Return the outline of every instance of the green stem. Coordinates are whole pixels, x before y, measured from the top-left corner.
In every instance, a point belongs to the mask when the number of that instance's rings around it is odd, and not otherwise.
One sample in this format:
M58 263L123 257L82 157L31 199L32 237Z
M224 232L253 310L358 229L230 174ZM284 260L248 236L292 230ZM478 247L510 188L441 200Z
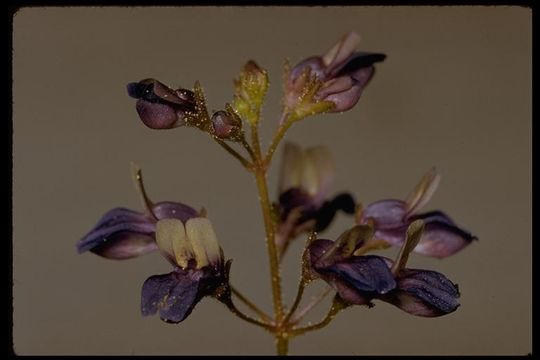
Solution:
M307 282L305 278L304 274L302 274L298 287L297 294L294 302L291 308L286 316L283 321L284 324L288 324L288 322L291 317L294 313L298 307L301 301Z
M291 336L296 336L301 335L307 332L317 330L322 328L329 324L333 320L337 313L349 306L349 305L342 300L336 295L333 302L332 306L329 311L323 319L319 322L315 324L293 329L290 333Z
M247 151L250 156L253 162L254 161L256 160L256 156L252 148L248 142L247 142L244 137L242 140L242 144Z
M274 310L276 321L279 325L283 317L283 309L281 295L280 276L279 261L278 261L276 245L274 239L275 230L271 213L271 207L268 195L265 170L258 167L255 170L256 181L259 194L260 205L262 210L265 227L267 248L269 257L272 286Z
M278 355L287 355L288 353L288 338L284 336L280 336L276 338L276 346Z
M261 327L269 331L273 332L275 327L271 325L262 321L255 319L243 313L237 308L236 307L229 296L223 298L219 298L219 302L220 301L226 305L231 312L240 318L248 322Z
M260 141L258 130L258 122L255 122L255 123L251 125L251 137L254 155L255 159L260 160L261 160L262 156Z
M263 161L258 130L258 122L254 121L251 127L252 143L255 157L254 164L255 162L254 171L264 223L266 236L266 242L269 259L274 310L276 327L275 331L277 351L279 355L284 355L287 353L288 345L287 337L283 336L281 331L283 315L283 308L281 290L281 286L280 269L277 248L275 241L275 226L272 214L271 203L269 199L266 174L268 164Z
M242 302L254 312L263 320L266 322L271 322L271 318L264 312L260 309L252 302L248 299L241 293L235 288L231 285L230 287L232 294L233 294Z
M214 138L216 142L220 145L228 152L241 162L242 165L247 169L251 171L252 165L252 164L235 150L222 140L217 138Z
M269 146L264 161L265 164L270 164L274 153L276 150L280 142L283 138L285 134L295 121L292 118L285 116L284 120L279 127L277 132L274 137L272 142Z
M301 321L304 316L313 308L323 300L333 289L329 286L327 286L321 293L316 296L314 296L308 304L307 304L292 316L290 321L289 324L295 324Z

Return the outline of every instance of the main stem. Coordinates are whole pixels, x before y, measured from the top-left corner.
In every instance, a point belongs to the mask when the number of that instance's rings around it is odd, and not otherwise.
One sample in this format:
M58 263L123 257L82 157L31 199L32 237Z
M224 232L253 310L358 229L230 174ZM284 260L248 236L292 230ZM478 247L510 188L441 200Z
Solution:
M266 234L266 241L269 258L271 278L275 319L278 329L281 325L283 317L283 308L281 294L281 284L278 254L274 238L275 234L270 202L269 199L266 178L266 172L264 168L256 167L255 174L261 208L263 216ZM286 353L287 346L286 339L284 344L280 331L276 331L276 336L278 348L278 354L283 355Z
M266 241L269 259L275 319L276 328L275 332L276 340L276 344L278 355L286 355L288 350L288 340L282 328L282 322L284 315L282 300L280 270L278 254L275 239L275 229L271 205L269 198L266 176L267 168L268 163L265 162L261 151L257 125L251 126L253 147L256 159L254 169L260 204L264 221L266 236Z

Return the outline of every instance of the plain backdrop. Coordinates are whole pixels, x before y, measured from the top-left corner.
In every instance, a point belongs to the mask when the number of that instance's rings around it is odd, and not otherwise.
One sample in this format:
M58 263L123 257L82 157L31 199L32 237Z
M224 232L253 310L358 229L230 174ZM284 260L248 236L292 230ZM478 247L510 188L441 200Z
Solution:
M251 58L269 71L271 84L264 110L261 132L266 147L279 117L283 60L287 58L293 63L328 50L345 32L355 31L362 36L361 50L383 52L388 55L356 107L347 113L317 116L295 125L285 138L308 146L328 144L335 158L337 173L334 191L350 190L363 204L385 198L403 199L431 166L436 166L443 177L439 188L425 210L441 209L481 239L456 255L442 261L417 255L410 258L409 266L441 271L460 286L462 307L450 315L433 319L413 317L383 302L371 309L356 307L340 314L327 328L292 340L290 354L387 355L528 354L531 350L531 224L531 9L522 7L357 7L25 7L15 14L13 24L13 218L14 348L17 354L165 354L275 354L271 335L238 319L213 299L204 299L184 322L176 326L140 314L140 288L146 277L170 271L168 263L157 253L126 261L112 261L90 254L76 255L75 244L107 210L119 206L142 210L130 178L130 160L142 165L149 194L155 201L172 200L207 209L227 258L234 259L231 276L236 287L267 311L271 311L268 263L254 180L225 152L206 135L192 127L160 132L147 129L139 120L125 87L127 83L152 76L171 86L191 87L199 79L206 93L210 110L220 110L232 97L234 79L245 62ZM290 304L297 288L301 239L291 247L283 267L285 301ZM322 237L333 238L352 224L350 217L340 216ZM280 150L269 177L271 196L275 199ZM329 305L322 303L308 320L317 321ZM314 294L321 285L316 283L307 293Z

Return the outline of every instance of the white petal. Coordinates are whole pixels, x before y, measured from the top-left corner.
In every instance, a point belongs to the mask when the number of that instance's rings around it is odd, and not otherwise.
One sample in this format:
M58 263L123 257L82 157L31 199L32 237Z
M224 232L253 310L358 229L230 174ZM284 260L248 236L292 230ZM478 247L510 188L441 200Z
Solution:
M328 195L333 181L335 169L331 153L326 146L317 146L306 150L305 155L304 172L303 187L310 195L314 197L315 202L323 202Z
M300 146L293 143L287 142L284 146L282 161L279 180L279 187L278 189L280 194L293 187L298 187L301 185L302 173L303 152Z
M172 218L159 220L157 223L156 230L156 241L160 250L170 257L174 258L179 266L186 268L190 259L193 258L193 251L186 235L186 231L182 222L178 219L173 219Z
M220 261L221 257L221 252L217 238L210 221L205 218L191 218L186 223L186 230L187 236L191 244L195 258L197 262L197 268L201 268L209 264L214 264Z
M342 37L323 57L323 61L326 66L334 67L344 61L356 48L360 42L360 37L357 33L353 32L349 32Z

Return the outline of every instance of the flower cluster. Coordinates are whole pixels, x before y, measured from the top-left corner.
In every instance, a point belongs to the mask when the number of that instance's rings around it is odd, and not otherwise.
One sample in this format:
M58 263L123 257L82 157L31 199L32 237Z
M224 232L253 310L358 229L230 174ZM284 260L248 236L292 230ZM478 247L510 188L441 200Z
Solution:
M262 105L269 85L267 72L252 60L248 61L235 81L232 102L209 114L205 96L198 82L190 89L174 89L157 80L149 78L128 84L127 94L136 99L135 109L142 123L152 129L166 130L184 126L199 128L237 159L255 177L264 220L271 275L274 316L267 315L230 284L229 273L232 260L226 260L217 236L204 208L199 210L179 202L168 201L153 203L146 194L140 168L133 166L133 175L144 209L140 212L120 207L109 210L77 244L78 253L90 252L109 259L129 259L158 250L173 268L169 273L150 276L141 286L141 312L144 316L158 314L164 322L178 323L184 320L203 297L210 296L222 302L238 317L269 331L275 336L278 354L286 354L289 338L326 326L337 312L352 305L374 306L374 301L389 303L410 314L425 317L436 317L454 312L459 306L460 293L456 284L437 271L406 267L411 252L438 258L445 258L458 252L477 238L456 224L446 213L438 210L420 213L438 187L441 178L434 168L430 169L405 199L385 199L362 206L350 190L332 194L334 174L333 159L327 146L304 148L292 142L285 142L276 199L271 202L265 178L274 152L290 126L311 115L348 111L355 106L375 74L375 64L385 60L386 54L355 51L360 39L356 33L348 33L323 55L309 57L292 67L286 64L282 103L283 109L274 138L266 152L262 152L258 130ZM302 236L308 238L302 257L302 276L297 297L287 313L282 303L280 263L293 241ZM297 324L313 304L297 310L305 287L314 280L323 280L334 295L333 307L320 323L303 327ZM339 214L352 215L352 222L335 241L320 237ZM391 247L401 248L396 259L369 253ZM233 295L257 315L252 317L239 310L232 301Z

